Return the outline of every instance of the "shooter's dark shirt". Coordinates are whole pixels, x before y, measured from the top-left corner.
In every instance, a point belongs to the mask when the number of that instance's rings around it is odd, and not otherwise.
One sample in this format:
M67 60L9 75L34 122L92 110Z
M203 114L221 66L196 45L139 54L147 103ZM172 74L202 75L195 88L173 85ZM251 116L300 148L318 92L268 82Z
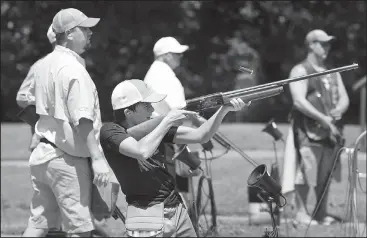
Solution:
M180 196L175 190L175 180L168 171L165 162L165 149L163 142L172 143L177 127L172 127L165 136L157 150L152 157L147 160L155 167L147 171L140 167L137 159L126 156L119 152L119 146L122 141L131 136L127 133L126 129L115 123L111 122L108 122L103 124L100 135L100 142L107 160L121 186L122 191L126 196L127 203L144 207L150 206L164 201L166 207L176 206L181 200Z

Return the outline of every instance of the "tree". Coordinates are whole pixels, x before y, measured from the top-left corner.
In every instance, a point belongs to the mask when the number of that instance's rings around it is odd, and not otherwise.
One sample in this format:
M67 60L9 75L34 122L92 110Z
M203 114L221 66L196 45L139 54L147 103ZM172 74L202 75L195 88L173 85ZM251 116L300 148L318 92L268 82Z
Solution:
M302 59L306 53L303 45L304 37L310 29L321 28L338 38L331 52L331 62L335 67L359 62L360 69L342 73L347 89L351 93L351 86L357 79L366 74L366 5L364 1L202 1L116 1L109 3L98 1L89 2L83 1L44 1L40 2L12 1L1 1L1 74L2 120L19 121L14 117L18 109L15 100L15 95L31 64L52 50L46 38L46 32L53 17L60 9L71 7L78 8L88 15L101 18L100 23L93 29L92 48L85 56L88 70L96 84L99 92L103 120L112 119L110 96L114 86L123 80L130 78L143 78L153 60L152 48L155 42L162 36L174 36L182 43L190 45L191 50L185 54L183 67L177 72L186 89L187 98L275 81L287 78L291 67ZM266 121L273 117L278 121L285 121L291 104L290 96L286 93L253 104L249 112L226 117L231 121ZM352 102L346 118L348 123L357 122L358 97L351 97ZM254 69L256 74L249 76L238 72L239 65Z

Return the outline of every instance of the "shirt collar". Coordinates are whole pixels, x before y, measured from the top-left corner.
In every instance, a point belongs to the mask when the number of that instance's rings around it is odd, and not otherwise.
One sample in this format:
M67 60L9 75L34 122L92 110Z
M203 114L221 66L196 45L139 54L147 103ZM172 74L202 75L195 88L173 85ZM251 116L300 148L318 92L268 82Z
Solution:
M155 65L156 63L159 67L166 68L164 69L173 73L175 75L174 71L172 69L168 64L164 62L159 60L155 60L154 63Z
M85 60L79 55L75 52L63 46L57 45L56 44L55 50L60 52L64 52L72 55L76 58L79 63L83 65L84 68L85 66Z

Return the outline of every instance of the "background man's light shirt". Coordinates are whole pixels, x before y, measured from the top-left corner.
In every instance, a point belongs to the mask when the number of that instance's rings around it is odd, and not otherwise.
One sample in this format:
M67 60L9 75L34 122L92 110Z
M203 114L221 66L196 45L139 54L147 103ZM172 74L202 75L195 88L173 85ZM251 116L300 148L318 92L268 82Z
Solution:
M144 81L147 85L149 87L154 91L161 94L166 94L165 102L168 104L171 109L180 109L186 106L185 96L184 89L180 81L176 76L174 72L166 63L157 60L153 62L145 77ZM157 108L152 104L155 109Z

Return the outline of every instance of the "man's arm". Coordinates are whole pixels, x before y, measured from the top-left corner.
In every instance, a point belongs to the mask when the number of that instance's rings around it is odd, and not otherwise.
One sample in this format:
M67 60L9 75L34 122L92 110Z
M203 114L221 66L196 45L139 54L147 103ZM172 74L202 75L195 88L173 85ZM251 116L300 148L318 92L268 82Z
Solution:
M143 161L151 157L156 150L171 127L176 127L181 124L183 120L185 120L188 115L195 115L196 113L188 111L180 110L175 110L168 113L168 115L154 122L154 124L157 123L157 124L151 132L149 132L142 136L141 130L147 129L145 128L140 128L136 130L130 130L125 131L120 127L114 127L110 124L107 124L102 127L101 134L101 141L106 141L110 146L112 148L124 155Z
M175 135L173 142L177 144L182 144L203 143L208 142L213 136L217 131L224 118L228 112L241 110L246 104L242 100L238 98L238 99L231 99L231 105L225 105L219 108L215 114L211 118L205 122L198 128L191 128L183 126L178 127L178 129Z
M341 77L340 73L337 73L337 80L338 86L339 100L335 108L330 112L333 117L337 118L341 118L342 114L344 114L347 110L349 106L349 98L343 82Z
M37 65L39 61L35 62L30 68L28 73L26 77L23 81L17 93L16 99L17 103L21 108L25 108L30 105L35 105L35 92L34 88L35 84L35 73L36 65Z
M94 117L93 119L94 110L95 96L91 86L87 79L81 78L71 80L68 87L67 104L67 109L69 112L72 122L78 133L85 142L87 146L89 151L92 164L92 168L94 173L94 180L93 182L99 186L103 184L106 186L109 180L109 168L102 152L99 147L99 144L96 138L93 126ZM64 82L68 83L68 79Z
M145 160L151 157L155 151L156 151L162 140L172 125L168 120L163 119L161 123L150 133L141 139L137 141L133 137L129 137L122 141L119 145L119 152L124 155L140 160Z

